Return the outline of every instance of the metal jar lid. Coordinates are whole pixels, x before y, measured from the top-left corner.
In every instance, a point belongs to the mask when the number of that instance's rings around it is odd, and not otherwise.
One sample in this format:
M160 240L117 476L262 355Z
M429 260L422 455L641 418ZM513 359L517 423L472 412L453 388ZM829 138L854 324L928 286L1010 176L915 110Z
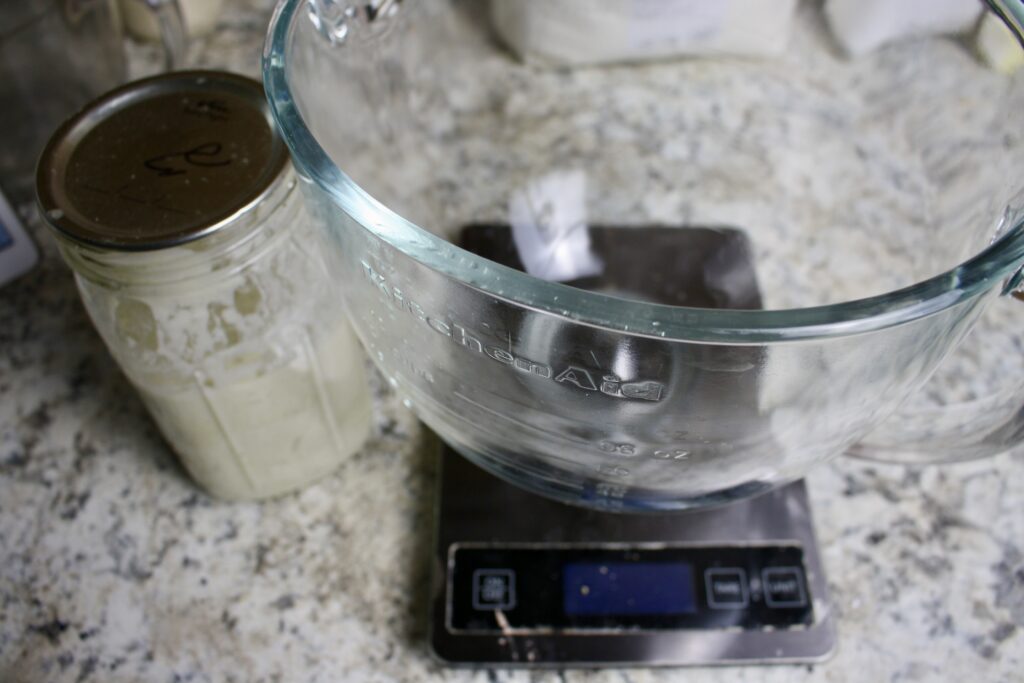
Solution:
M37 171L37 190L41 209L48 223L64 236L80 243L121 250L152 250L181 244L209 235L255 206L269 192L288 164L288 153L273 123L261 84L251 79L221 71L190 71L171 73L127 84L95 100L56 131L42 154Z

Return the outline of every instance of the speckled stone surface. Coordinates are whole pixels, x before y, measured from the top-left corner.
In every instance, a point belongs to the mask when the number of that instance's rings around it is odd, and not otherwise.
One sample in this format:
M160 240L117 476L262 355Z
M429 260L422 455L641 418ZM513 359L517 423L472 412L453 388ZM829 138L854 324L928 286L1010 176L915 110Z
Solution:
M368 445L333 475L303 492L261 504L223 504L207 498L190 484L93 330L78 300L73 280L29 207L21 207L43 251L43 262L29 275L0 291L0 682L27 682L444 680L557 681L1020 681L1024 673L1024 452L961 465L917 470L841 459L814 472L809 481L839 632L839 648L832 661L812 667L525 672L453 671L434 663L426 649L428 571L436 467L432 443L387 385L375 380L376 427ZM230 2L215 34L192 47L192 64L256 73L268 0L238 0ZM150 47L130 46L134 74L146 73L156 54Z

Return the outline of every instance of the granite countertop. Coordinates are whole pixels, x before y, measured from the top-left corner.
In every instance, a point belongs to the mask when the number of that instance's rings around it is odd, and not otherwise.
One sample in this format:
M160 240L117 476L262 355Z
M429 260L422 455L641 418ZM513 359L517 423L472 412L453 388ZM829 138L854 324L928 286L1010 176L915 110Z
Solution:
M260 504L222 504L201 494L188 480L86 318L71 276L29 205L19 207L43 253L41 265L0 294L0 680L12 683L35 681L196 681L475 680L716 681L830 681L1021 680L1024 659L1024 452L954 466L914 469L842 458L813 472L808 481L839 631L836 657L818 666L678 670L540 671L455 671L436 664L427 652L426 633L436 454L429 437L387 386L374 376L376 427L365 448L325 480L297 494ZM230 0L215 34L192 45L190 63L256 75L270 0ZM129 45L133 75L148 73L157 55L153 47Z

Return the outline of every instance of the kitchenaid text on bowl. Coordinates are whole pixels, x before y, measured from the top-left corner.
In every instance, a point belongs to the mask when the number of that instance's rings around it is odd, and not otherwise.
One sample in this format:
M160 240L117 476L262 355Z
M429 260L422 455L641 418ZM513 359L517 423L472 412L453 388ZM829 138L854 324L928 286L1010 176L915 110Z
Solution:
M399 288L388 282L386 278L365 261L360 260L364 275L392 305L407 312L420 322L436 332L447 337L460 347L475 353L484 355L497 362L529 375L552 380L561 384L574 386L585 391L596 391L611 397L656 402L661 401L665 393L665 386L661 382L646 380L624 381L617 376L600 370L574 365L556 368L551 365L527 358L514 352L510 345L508 349L486 344L480 340L486 336L474 332L456 322L429 315L419 304L412 300Z

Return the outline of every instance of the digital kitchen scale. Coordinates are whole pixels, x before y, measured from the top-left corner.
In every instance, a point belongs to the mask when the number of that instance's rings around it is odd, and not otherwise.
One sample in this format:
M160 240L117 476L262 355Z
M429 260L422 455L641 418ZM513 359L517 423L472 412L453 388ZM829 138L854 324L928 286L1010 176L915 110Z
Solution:
M800 481L755 498L704 511L669 514L621 514L577 508L531 494L480 469L445 445L442 449L439 510L430 642L435 656L452 665L587 667L789 663L818 662L830 656L836 640L804 482Z
M835 635L804 482L800 481L759 496L707 510L667 514L627 514L582 509L543 498L494 477L444 445L442 450L431 642L434 653L447 664L573 667L788 663L821 661L833 651ZM595 259L601 271L565 282L570 286L663 304L736 309L761 308L751 247L743 231L728 227L591 226L577 253L559 253L560 258ZM522 244L505 225L472 225L462 231L460 245L497 263L523 270ZM757 408L734 397L722 408L738 412ZM713 387L693 387L702 400L719 400ZM748 395L757 396L757 377L751 377Z

